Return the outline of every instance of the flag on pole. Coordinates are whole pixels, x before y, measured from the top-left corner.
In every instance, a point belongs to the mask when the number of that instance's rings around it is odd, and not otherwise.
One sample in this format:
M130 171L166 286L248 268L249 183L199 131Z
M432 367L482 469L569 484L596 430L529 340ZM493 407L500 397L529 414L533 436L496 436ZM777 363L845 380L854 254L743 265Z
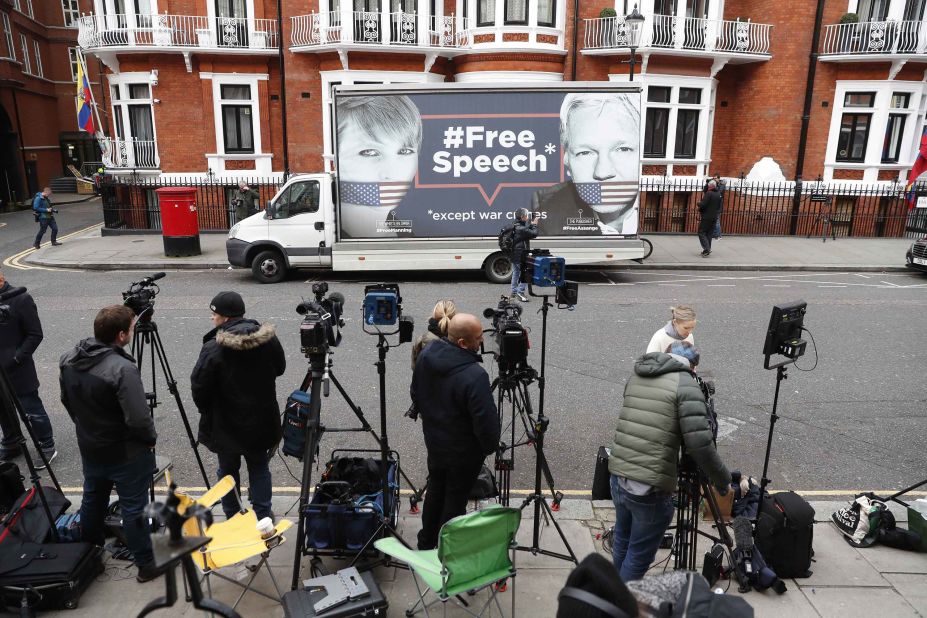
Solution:
M77 71L77 117L79 129L92 134L95 130L93 118L93 112L92 108L93 96L90 87L89 81L85 71L82 57L78 54Z
M913 190L916 181L920 175L927 171L927 125L925 125L920 141L919 149L917 157L909 173L906 189L908 192L908 202L909 210L913 208L916 202L916 196Z

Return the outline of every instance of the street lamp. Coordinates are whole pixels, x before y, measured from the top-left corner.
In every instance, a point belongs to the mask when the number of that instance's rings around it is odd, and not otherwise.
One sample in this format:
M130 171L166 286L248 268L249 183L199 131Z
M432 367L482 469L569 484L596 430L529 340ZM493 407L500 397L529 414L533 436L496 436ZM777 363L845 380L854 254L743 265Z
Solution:
M643 15L639 12L637 4L635 4L631 13L626 16L625 20L628 30L628 38L630 50L630 81L633 82L636 51L640 43L641 35L645 19Z

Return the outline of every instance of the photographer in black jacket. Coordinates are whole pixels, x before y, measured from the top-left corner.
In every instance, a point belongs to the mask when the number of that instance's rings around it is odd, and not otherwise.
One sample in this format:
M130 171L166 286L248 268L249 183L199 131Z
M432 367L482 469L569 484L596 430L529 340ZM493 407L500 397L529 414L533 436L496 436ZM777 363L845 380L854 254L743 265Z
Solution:
M280 440L280 412L276 394L275 379L284 373L286 364L284 351L275 334L275 326L244 318L245 306L242 297L235 292L225 291L215 296L210 305L214 328L204 336L202 349L191 376L192 395L201 415L198 440L218 456L218 479L230 474L240 487L241 458L245 459L249 477L250 498L257 518L274 517L271 509L272 483L268 453ZM233 492L221 498L223 511L229 519L241 509Z
M707 190L702 199L698 204L698 208L701 216L698 231L699 240L703 250L701 254L702 257L708 257L711 252L712 236L716 222L720 214L722 203L722 197L717 185L716 181L712 180L707 183Z
M521 281L521 264L523 256L530 248L530 240L538 236L537 224L540 218L540 213L534 213L533 218L530 210L522 207L515 212L516 221L514 225L514 240L511 258L512 269L511 288L511 298L525 302L529 300L524 294L527 285Z
M436 547L441 526L451 518L465 513L467 500L486 456L494 452L499 444L501 427L487 372L477 364L482 361L478 353L482 339L482 325L474 315L460 313L451 319L447 338L435 341L422 350L415 367L410 392L413 404L421 416L427 454L428 482L422 515L422 529L418 536L418 549L427 551Z

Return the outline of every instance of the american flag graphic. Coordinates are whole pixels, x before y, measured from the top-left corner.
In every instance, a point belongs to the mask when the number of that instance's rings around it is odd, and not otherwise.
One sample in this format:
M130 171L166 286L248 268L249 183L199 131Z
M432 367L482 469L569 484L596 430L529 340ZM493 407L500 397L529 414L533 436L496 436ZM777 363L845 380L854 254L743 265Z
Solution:
M602 182L574 183L581 199L588 204L609 204L614 205L628 203L636 197L638 192L638 183L634 181L608 181Z
M388 182L384 183L364 182L341 182L341 201L345 203L370 206L396 207L406 194L412 183L407 182Z

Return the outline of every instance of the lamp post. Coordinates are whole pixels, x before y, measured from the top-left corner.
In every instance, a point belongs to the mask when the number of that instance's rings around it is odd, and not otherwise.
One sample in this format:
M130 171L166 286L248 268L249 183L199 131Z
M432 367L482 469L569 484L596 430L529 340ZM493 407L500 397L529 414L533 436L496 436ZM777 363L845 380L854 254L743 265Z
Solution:
M626 16L625 20L628 30L628 38L630 50L630 57L629 61L630 67L630 81L634 81L634 71L636 56L636 50L639 46L645 18L639 11L636 3L631 13Z

